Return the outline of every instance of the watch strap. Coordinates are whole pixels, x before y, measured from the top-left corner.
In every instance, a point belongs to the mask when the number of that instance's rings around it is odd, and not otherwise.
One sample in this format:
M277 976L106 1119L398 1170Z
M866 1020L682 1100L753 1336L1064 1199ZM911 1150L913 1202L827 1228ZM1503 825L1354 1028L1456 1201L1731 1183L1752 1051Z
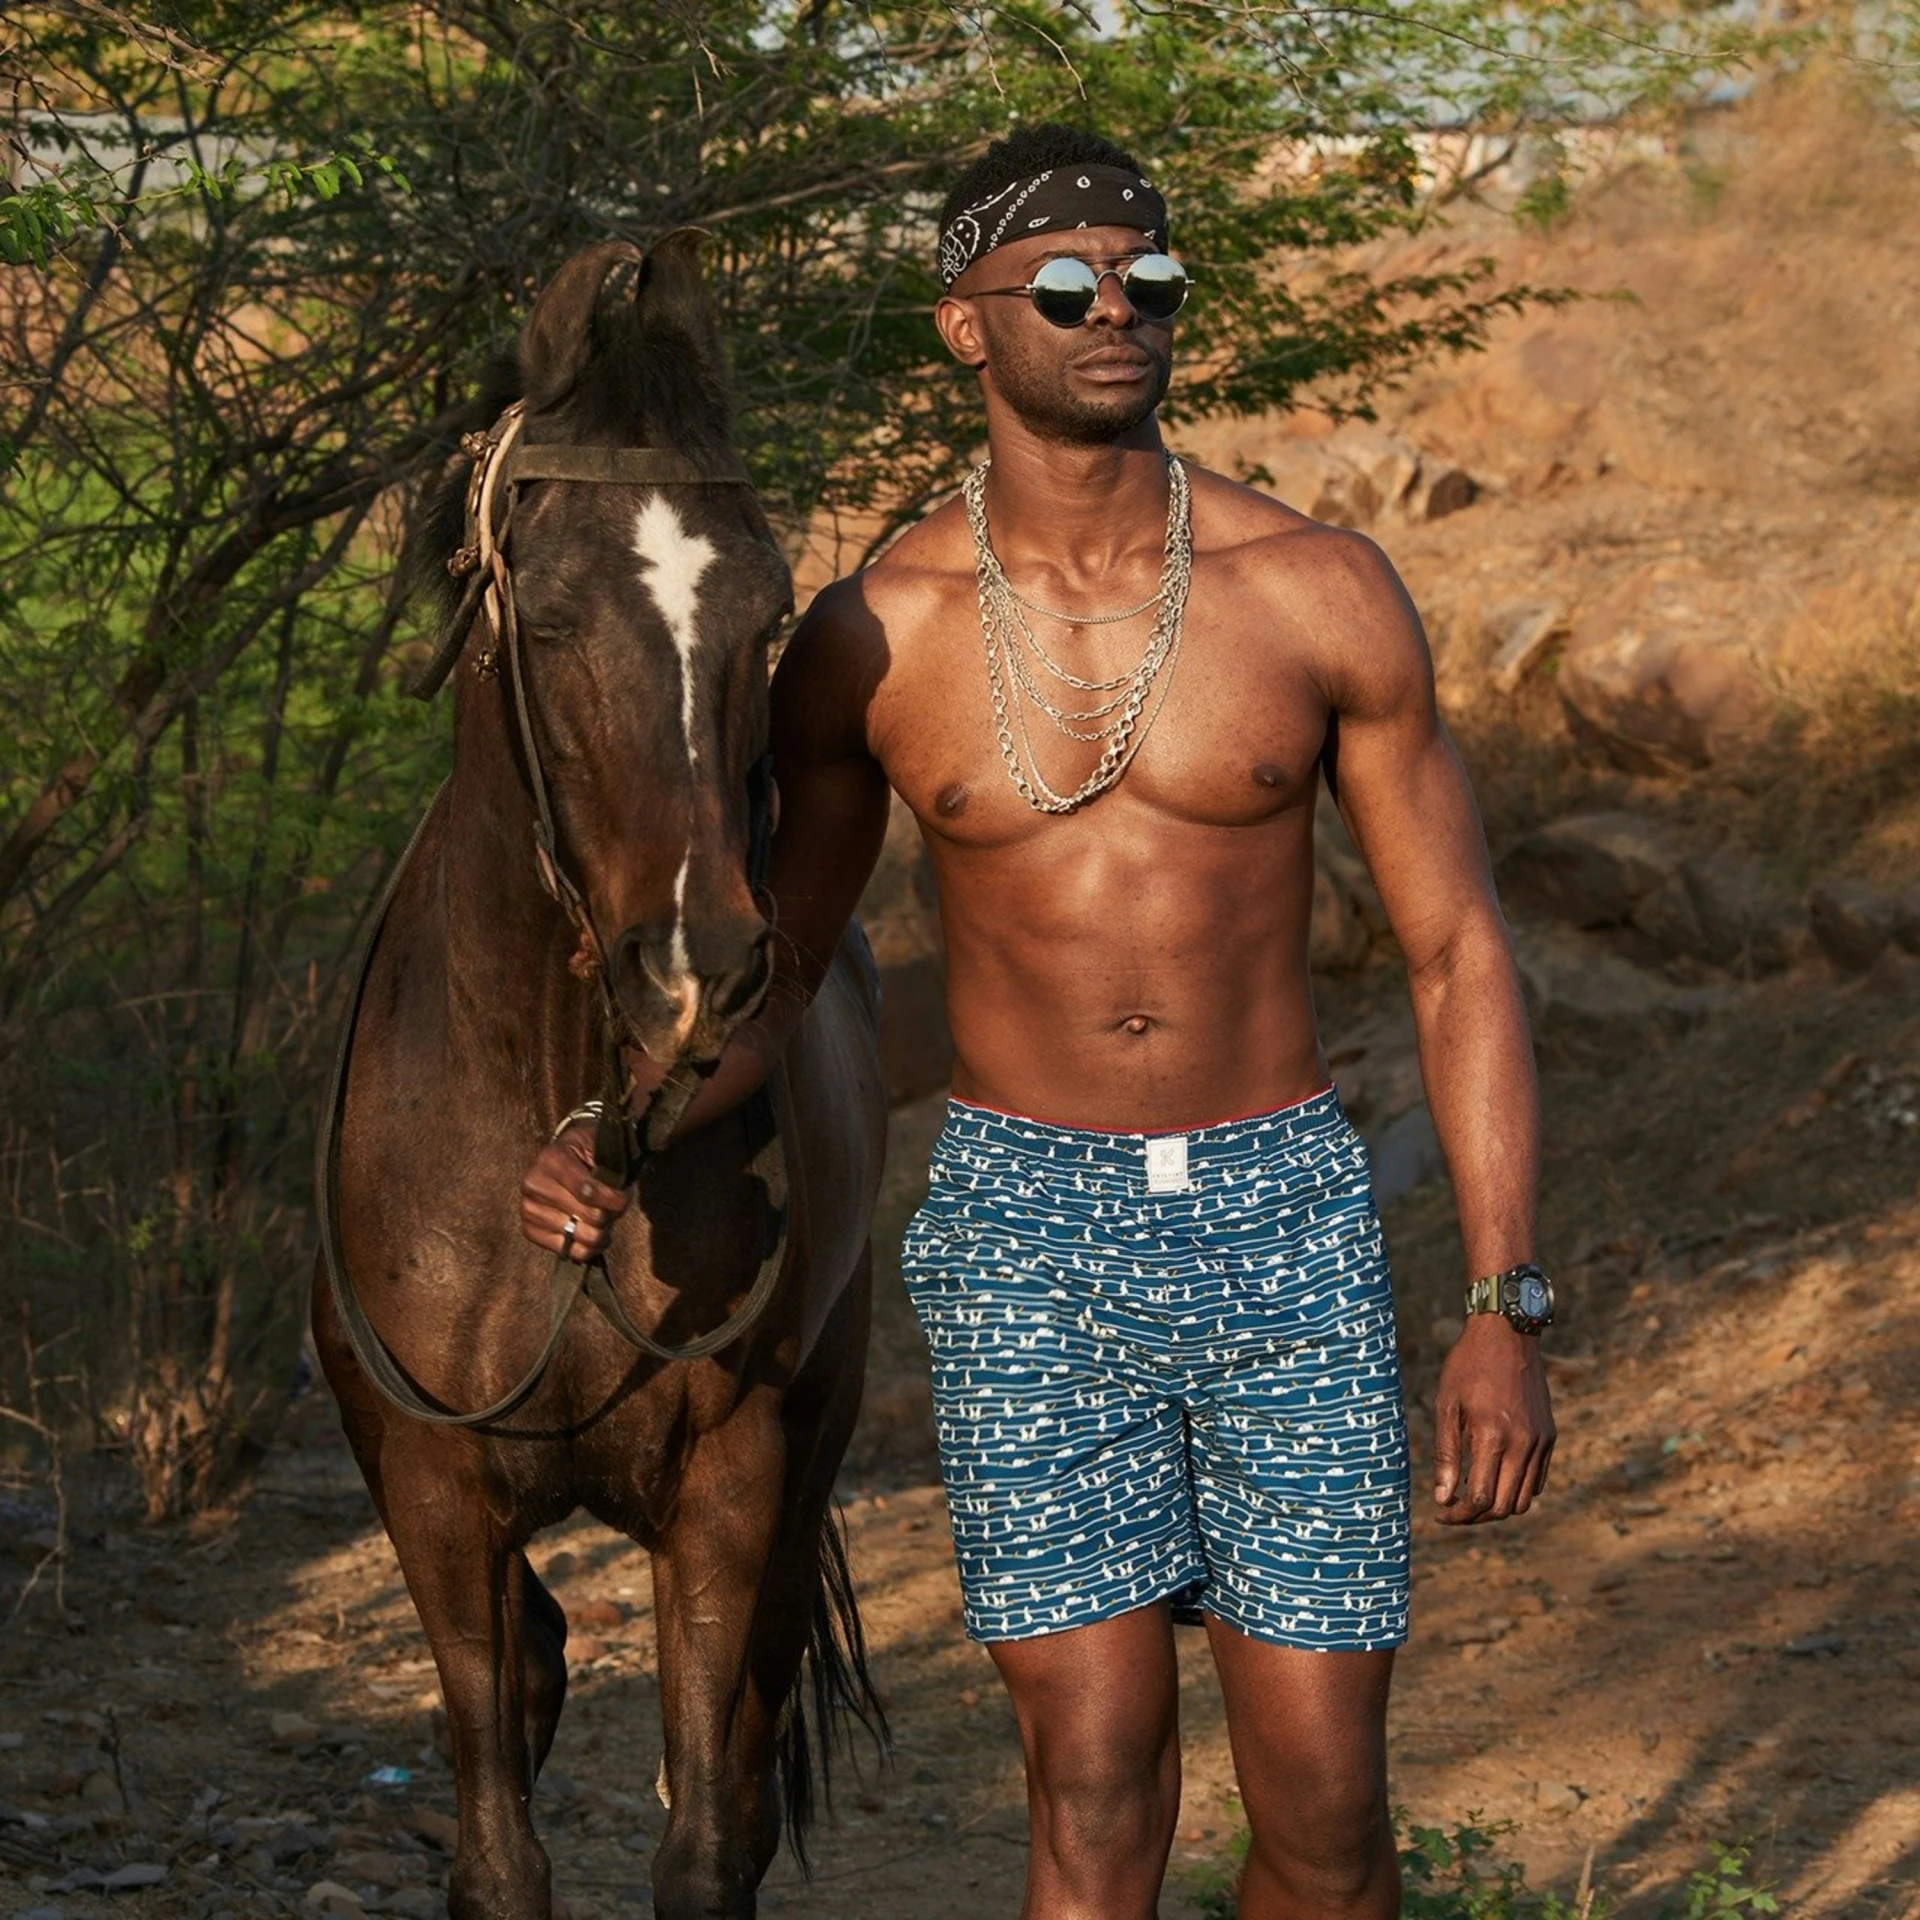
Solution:
M1471 1282L1466 1290L1467 1314L1500 1313L1521 1333L1536 1333L1553 1322L1553 1293L1551 1280L1535 1262L1525 1262L1506 1270ZM1537 1317L1523 1307L1523 1288L1528 1281L1537 1282L1545 1291L1546 1313Z
M1503 1311L1501 1292L1504 1275L1497 1274L1476 1279L1466 1289L1466 1310L1469 1315Z

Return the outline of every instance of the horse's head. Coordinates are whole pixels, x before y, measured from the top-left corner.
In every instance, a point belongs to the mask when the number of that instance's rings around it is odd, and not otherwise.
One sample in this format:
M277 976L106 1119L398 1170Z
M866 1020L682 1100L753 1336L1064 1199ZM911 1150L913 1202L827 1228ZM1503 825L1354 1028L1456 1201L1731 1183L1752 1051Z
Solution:
M553 815L556 864L581 896L626 1035L659 1061L715 1059L732 1029L759 1006L771 974L771 929L755 901L748 871L756 808L754 770L767 745L767 645L791 607L791 577L750 486L683 477L638 484L624 455L594 478L536 477L546 448L657 448L721 474L732 467L728 387L713 305L697 261L699 235L676 232L646 255L623 243L602 243L571 260L541 294L518 345L522 421L516 436L527 476L515 482L502 553L510 573L525 713ZM518 697L503 635L493 683L472 689L512 705Z

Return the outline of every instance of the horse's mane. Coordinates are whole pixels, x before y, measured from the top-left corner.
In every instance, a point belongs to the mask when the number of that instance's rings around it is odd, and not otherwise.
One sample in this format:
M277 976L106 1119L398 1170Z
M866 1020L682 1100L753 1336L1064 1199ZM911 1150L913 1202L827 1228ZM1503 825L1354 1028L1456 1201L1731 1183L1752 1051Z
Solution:
M717 450L731 446L733 399L705 288L689 287L681 274L654 276L644 266L622 265L610 272L591 318L591 354L582 369L559 388L524 364L522 349L496 355L485 371L475 400L460 429L489 427L515 401L528 402L528 433L544 440L583 444ZM406 592L430 595L438 625L455 616L463 587L449 575L445 562L463 545L469 460L449 447L438 476L426 487L407 539L403 564Z

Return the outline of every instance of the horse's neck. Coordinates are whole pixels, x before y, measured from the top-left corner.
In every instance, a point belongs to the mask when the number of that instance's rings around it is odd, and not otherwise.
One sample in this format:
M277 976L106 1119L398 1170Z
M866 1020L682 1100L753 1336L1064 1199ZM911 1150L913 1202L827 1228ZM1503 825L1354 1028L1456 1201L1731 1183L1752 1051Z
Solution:
M448 785L446 829L442 837L440 904L444 930L450 1017L456 1026L480 1020L496 1024L504 1010L525 1014L529 1044L539 1051L540 1011L556 1001L570 1005L581 996L565 965L572 946L572 928L540 882L536 861L533 802L507 733L508 717L497 686L476 683L459 687L456 702L454 768Z

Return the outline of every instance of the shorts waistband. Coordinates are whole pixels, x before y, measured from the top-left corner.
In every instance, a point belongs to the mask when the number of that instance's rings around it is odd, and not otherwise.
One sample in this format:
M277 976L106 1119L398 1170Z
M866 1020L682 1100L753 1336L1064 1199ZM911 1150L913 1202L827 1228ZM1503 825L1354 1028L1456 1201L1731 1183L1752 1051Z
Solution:
M1184 1139L1186 1162L1193 1174L1292 1156L1350 1128L1334 1086L1314 1095L1270 1112L1183 1130L1127 1131L1078 1128L1010 1114L955 1098L949 1101L946 1123L935 1149L935 1160L984 1157L1053 1167L1132 1186L1142 1181L1150 1141Z

